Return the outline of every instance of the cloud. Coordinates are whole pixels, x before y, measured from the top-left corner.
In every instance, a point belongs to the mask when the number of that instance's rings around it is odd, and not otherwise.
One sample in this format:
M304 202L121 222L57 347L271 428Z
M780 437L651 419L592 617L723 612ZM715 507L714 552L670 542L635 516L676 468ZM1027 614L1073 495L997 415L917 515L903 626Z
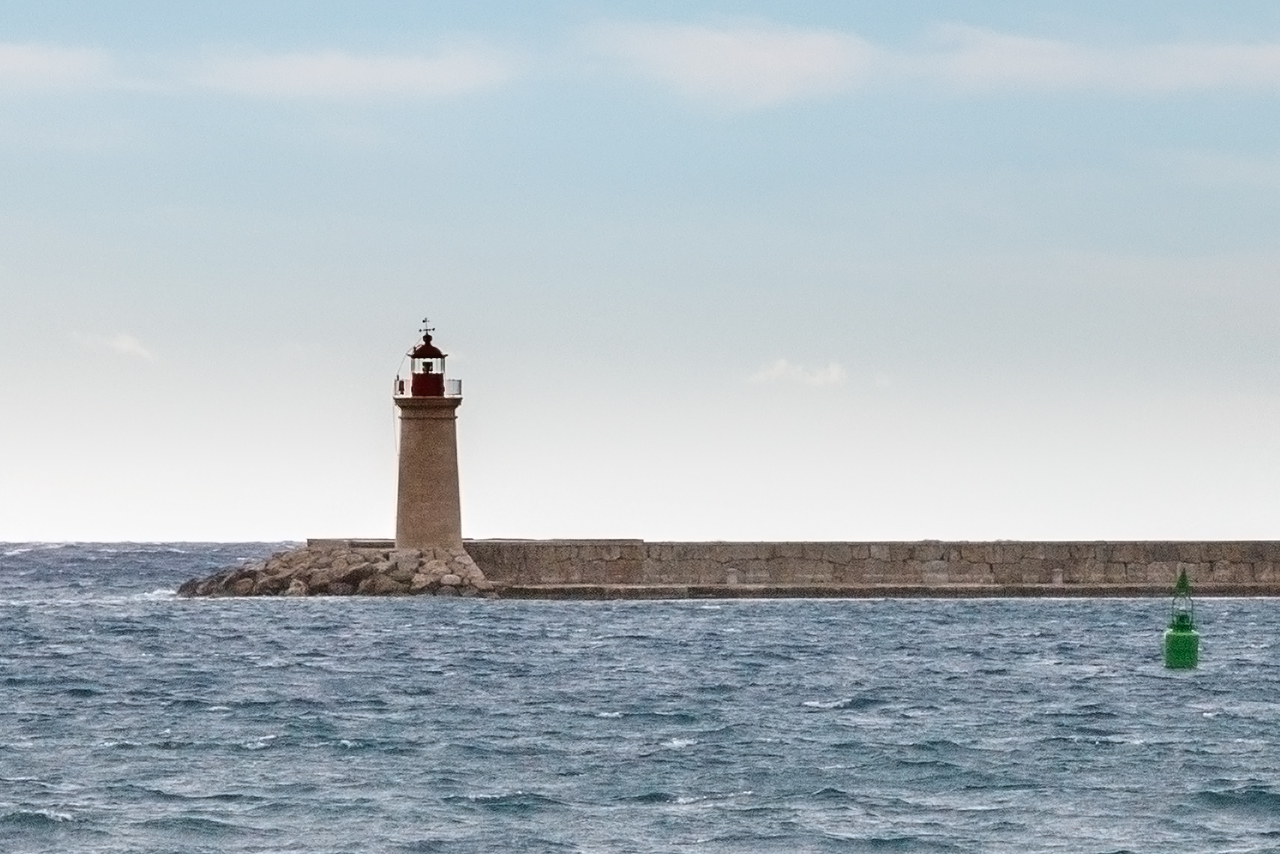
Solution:
M1097 90L1137 94L1153 94L1231 89L1280 89L1280 43L1182 43L1095 47L1059 40L1007 34L972 26L950 25L934 28L929 37L933 50L902 57L904 71L953 86L970 89Z
M933 26L914 47L875 46L852 32L822 29L800 30L767 23L718 27L672 23L600 25L587 32L593 49L688 97L740 109L760 108L794 100L832 96L874 83L922 83L955 91L990 92L1017 90L1057 92L1100 91L1131 95L1153 95L1226 90L1263 91L1280 89L1280 43L1177 42L1164 44L1095 46L1066 40L1029 36L958 24Z
M270 98L334 98L393 97L444 98L498 86L513 76L513 70L507 61L491 51L468 48L451 48L432 56L357 55L338 50L332 50L213 60L194 81L199 86L224 92Z
M1280 189L1280 155L1274 153L1260 156L1255 156L1217 152L1187 150L1172 152L1162 158L1169 169L1195 183L1211 187L1240 186L1271 190Z
M53 47L29 44L0 43L0 90L37 90L85 88L101 85L108 81L112 73L112 62L106 53L96 50Z
M786 359L779 359L750 376L749 381L754 383L793 382L811 386L837 385L843 382L846 374L842 366L832 360L824 368L808 369L799 365L793 365Z
M876 49L855 35L828 30L800 30L771 25L717 27L677 24L615 24L599 26L589 31L588 38L596 51L623 61L639 73L670 86L689 98L713 101L734 108L758 108L793 100L822 97L842 92L856 86L872 63Z
M78 343L87 348L97 350L107 350L123 355L135 357L150 361L156 361L156 356L136 338L125 333L117 333L111 336L76 334L72 335Z

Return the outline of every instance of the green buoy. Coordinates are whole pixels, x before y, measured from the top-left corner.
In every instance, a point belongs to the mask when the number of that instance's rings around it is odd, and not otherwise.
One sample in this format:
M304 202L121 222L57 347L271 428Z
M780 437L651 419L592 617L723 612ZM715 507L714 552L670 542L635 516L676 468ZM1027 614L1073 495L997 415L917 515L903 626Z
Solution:
M1190 594L1190 585L1184 568L1180 573L1174 588L1170 624L1164 635L1164 663L1167 668L1185 669L1197 667L1198 662L1199 643L1200 637L1194 625L1194 609Z

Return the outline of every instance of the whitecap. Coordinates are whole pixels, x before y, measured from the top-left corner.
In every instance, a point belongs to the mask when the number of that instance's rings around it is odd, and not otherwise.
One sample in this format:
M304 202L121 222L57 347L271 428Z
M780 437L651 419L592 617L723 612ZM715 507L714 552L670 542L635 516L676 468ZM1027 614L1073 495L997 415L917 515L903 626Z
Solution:
M829 710L846 708L852 704L853 698L842 698L834 700L810 700L802 702L802 706L810 708Z
M681 749L698 744L697 740L691 739L674 738L661 744L662 747L669 749Z
M264 735L253 741L243 742L240 746L245 749L253 751L265 749L271 746L271 743L279 737L278 735Z

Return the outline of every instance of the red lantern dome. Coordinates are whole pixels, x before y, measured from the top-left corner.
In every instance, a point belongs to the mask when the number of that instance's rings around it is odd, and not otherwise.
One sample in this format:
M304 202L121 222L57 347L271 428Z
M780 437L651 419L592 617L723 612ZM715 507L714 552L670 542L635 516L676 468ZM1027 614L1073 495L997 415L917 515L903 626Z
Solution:
M433 343L431 332L435 330L428 327L424 318L423 339L406 354L410 362L410 373L406 391L406 381L402 378L397 377L396 392L398 396L428 397L461 396L461 380L451 380L446 385L445 372L445 360L447 355Z

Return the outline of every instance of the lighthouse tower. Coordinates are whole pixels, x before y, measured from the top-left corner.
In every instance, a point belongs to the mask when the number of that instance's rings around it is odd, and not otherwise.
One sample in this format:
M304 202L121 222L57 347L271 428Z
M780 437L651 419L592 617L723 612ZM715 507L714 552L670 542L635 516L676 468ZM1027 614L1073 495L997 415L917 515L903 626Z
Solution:
M407 378L397 377L393 399L399 411L399 454L396 547L400 549L422 549L428 547L460 548L462 544L456 429L456 411L462 401L460 380L445 380L445 355L432 341L431 330L424 319L423 340L409 351L410 372Z

